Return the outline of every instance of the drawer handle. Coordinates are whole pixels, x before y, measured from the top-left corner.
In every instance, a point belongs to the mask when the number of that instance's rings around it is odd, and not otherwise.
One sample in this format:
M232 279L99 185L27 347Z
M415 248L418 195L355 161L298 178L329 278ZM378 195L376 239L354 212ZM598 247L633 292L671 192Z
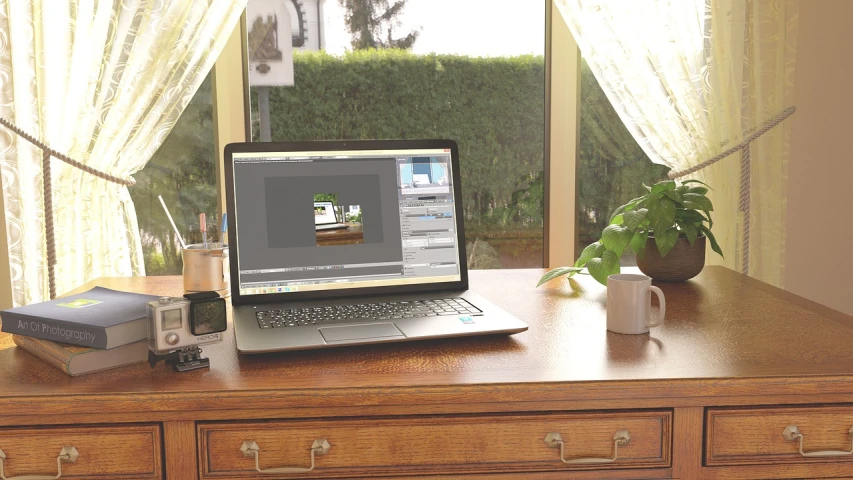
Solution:
M0 450L0 480L53 480L62 477L62 471L61 466L63 461L66 461L74 463L80 455L74 446L64 446L57 457L57 467L58 473L55 475L30 475L10 477L5 477L4 462L6 456L2 450Z
M783 437L788 441L799 441L799 453L804 457L829 457L853 455L853 426L848 432L851 437L851 446L850 450L830 450L806 452L803 451L803 436L799 431L797 425L788 425L783 432Z
M254 456L256 469L258 472L268 474L291 473L299 473L312 471L315 467L315 455L325 455L330 450L330 445L326 439L316 439L313 443L310 449L310 454L311 466L307 468L303 467L285 467L261 469L259 463L259 447L255 441L251 440L244 441L240 448L244 456L249 457Z
M559 448L561 461L566 464L593 464L610 463L615 462L618 458L618 447L627 445L631 439L628 430L618 430L613 437L613 456L610 458L584 458L566 459L564 455L564 443L559 433L553 432L549 433L545 438L545 443L551 448Z

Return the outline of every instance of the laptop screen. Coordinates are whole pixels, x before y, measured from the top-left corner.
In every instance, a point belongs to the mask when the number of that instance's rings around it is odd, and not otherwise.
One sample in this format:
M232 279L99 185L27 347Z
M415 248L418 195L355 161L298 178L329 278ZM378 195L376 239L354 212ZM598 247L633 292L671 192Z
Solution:
M338 222L334 210L334 206L332 202L314 202L314 217L315 225L319 225L334 224Z
M237 287L240 295L279 294L325 290L457 282L461 279L456 211L451 149L426 149L232 152L235 232L237 242ZM347 228L321 229L314 226L338 222L345 224Z

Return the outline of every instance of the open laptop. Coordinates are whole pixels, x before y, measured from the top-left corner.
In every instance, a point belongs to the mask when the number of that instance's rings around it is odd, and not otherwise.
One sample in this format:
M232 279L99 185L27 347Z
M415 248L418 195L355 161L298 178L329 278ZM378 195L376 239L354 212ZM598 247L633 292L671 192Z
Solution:
M314 201L314 210L315 230L330 230L348 228L347 224L339 222L337 216L334 203L329 201Z
M226 188L230 250L232 314L238 352L254 353L485 334L509 334L527 330L527 325L468 289L457 145L451 140L388 141L342 141L228 144L225 149ZM334 242L320 244L315 237L312 203L317 198L332 198L354 215L352 223L361 225ZM441 182L416 187L415 174L441 178Z

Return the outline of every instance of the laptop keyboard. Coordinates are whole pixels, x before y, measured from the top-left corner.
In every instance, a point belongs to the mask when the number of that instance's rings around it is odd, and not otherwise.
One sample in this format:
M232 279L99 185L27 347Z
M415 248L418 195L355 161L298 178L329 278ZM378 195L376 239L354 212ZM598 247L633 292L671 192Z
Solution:
M292 309L260 311L255 314L260 328L264 329L269 328L292 327L311 325L384 320L392 321L397 319L440 316L449 315L481 315L481 310L462 298L449 298L447 299L392 302Z

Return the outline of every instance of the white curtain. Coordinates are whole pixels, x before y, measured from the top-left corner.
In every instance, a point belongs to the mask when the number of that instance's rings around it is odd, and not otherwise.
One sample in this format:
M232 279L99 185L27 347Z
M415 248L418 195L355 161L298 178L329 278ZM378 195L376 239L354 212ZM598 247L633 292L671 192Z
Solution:
M744 136L792 104L793 70L796 50L797 0L554 0L575 38L585 59L625 125L652 161L679 170L687 169L737 144ZM745 218L739 211L740 156L736 154L692 175L712 185L710 195L715 205L713 231L725 254L724 260L709 251L708 261L738 269L742 262L742 238L745 221L750 224L749 275L779 286L783 277L785 190L789 127L785 122L752 143L751 179L751 218Z
M0 0L0 114L60 152L99 170L124 178L142 169L163 141L214 63L243 10L247 0ZM61 294L99 276L144 275L144 267L136 215L127 188L95 177L59 161L53 160L54 209L57 250L57 293ZM4 128L0 128L0 175L3 190L14 305L28 304L48 298L40 151Z

